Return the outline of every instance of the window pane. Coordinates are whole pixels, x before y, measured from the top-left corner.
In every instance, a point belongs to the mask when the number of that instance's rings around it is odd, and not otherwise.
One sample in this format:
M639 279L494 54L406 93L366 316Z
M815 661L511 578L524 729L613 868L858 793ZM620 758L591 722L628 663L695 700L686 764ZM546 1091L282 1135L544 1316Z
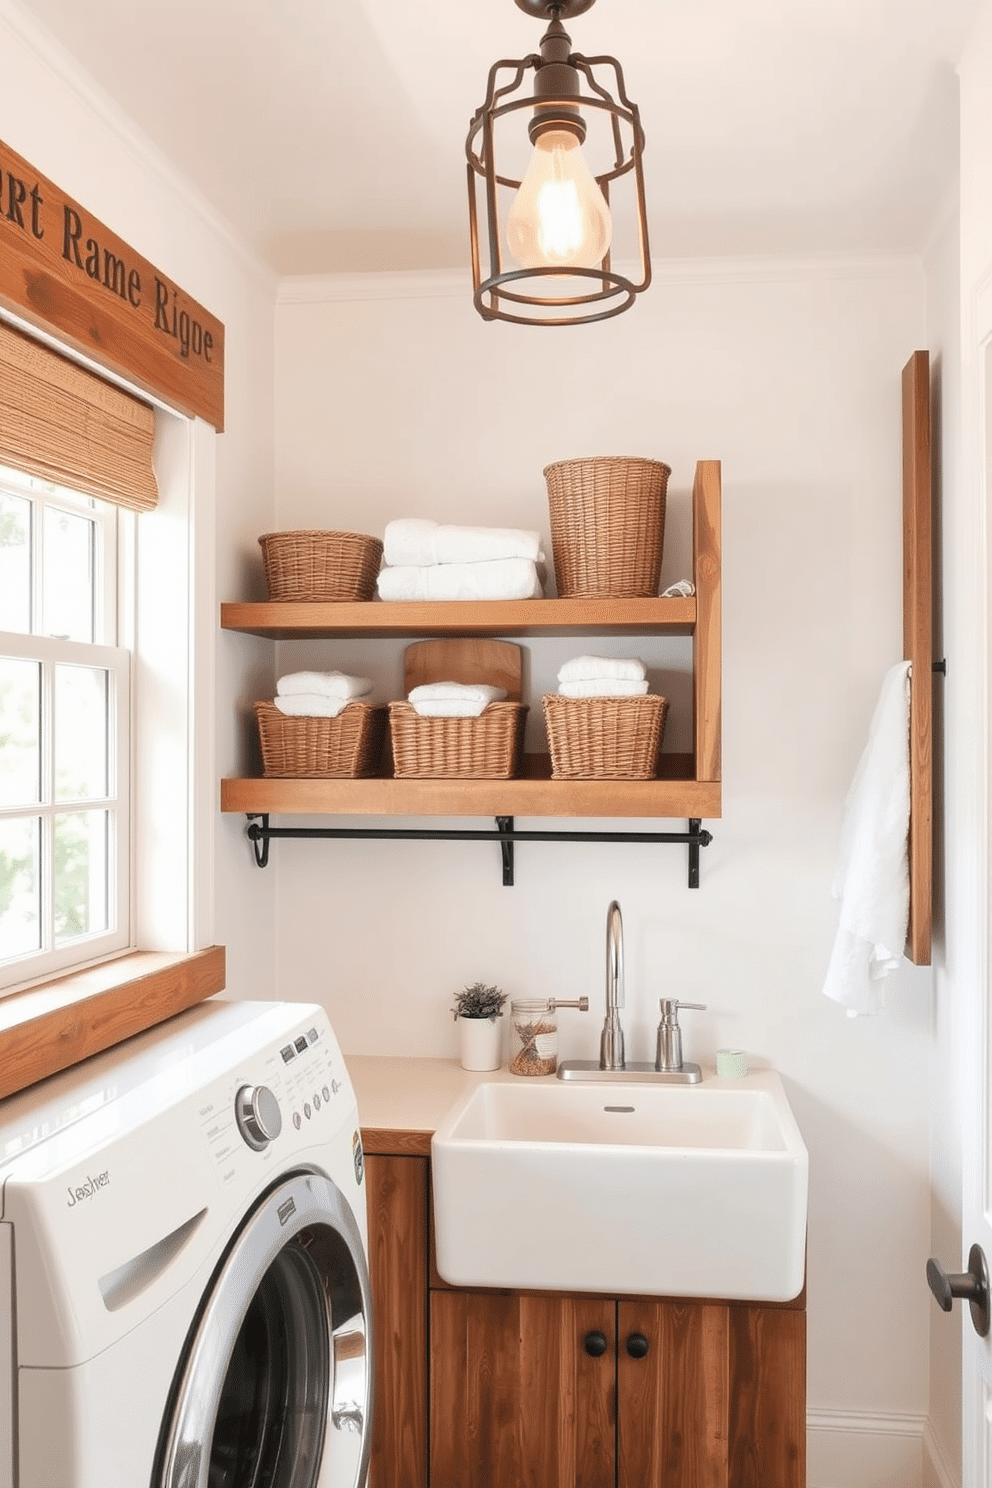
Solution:
M40 949L40 818L0 821L0 961Z
M45 513L43 576L43 634L84 642L93 642L94 588L93 560L94 544L94 524L90 519L47 506Z
M31 631L31 503L23 498L0 492L0 629L23 633Z
M31 804L40 800L40 689L41 667L37 662L0 656L0 808Z
M54 821L54 924L56 946L80 936L108 929L108 846L109 812L88 810L56 815Z
M58 664L55 669L55 799L63 801L106 797L109 787L108 746L108 673L104 669Z

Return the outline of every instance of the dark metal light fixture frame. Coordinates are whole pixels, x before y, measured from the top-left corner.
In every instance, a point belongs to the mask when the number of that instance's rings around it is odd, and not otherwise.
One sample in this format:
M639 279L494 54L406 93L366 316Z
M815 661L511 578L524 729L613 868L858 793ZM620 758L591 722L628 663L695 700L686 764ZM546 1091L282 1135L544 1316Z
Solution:
M466 145L474 304L484 319L543 326L582 324L614 317L629 308L651 280L642 161L644 136L637 107L627 96L621 65L611 56L586 57L570 51L571 41L560 22L588 10L595 0L515 0L521 10L550 22L541 44L541 52L518 60L500 60L490 70L485 101L472 118ZM495 158L495 126L498 121L523 110L531 110L529 132L532 143L545 128L568 129L581 141L585 136L583 113L593 110L608 114L613 156L603 169L593 168L593 174L609 206L611 185L627 177L632 182L636 207L640 281L636 282L613 267L609 251L598 268L561 267L507 268L500 216L500 191L517 191L522 182L499 171ZM564 277L589 280L589 287L568 295L549 294L541 282ZM529 70L535 73L533 92L527 92L525 80ZM485 218L485 239L480 243L480 223ZM612 72L612 90L601 78ZM537 281L529 293L527 281Z

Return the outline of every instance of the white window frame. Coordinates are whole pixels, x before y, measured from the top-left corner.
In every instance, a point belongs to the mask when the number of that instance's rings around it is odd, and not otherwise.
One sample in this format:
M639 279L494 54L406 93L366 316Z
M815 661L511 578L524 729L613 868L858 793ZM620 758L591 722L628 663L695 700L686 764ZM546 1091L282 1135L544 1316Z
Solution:
M123 541L129 515L108 504L17 474L12 478L0 475L0 490L31 503L31 631L0 633L0 655L36 663L41 667L41 788L39 801L0 809L0 820L40 819L40 947L0 962L0 995L33 981L74 970L127 950L133 946L131 820L132 793L131 766L133 723L131 704L131 655L121 643L123 607L117 602L125 551L132 547ZM53 786L54 675L57 665L99 667L108 673L108 793L91 801L57 799ZM108 809L107 928L77 936L56 946L54 930L54 823L57 815L89 807ZM45 517L51 509L82 516L94 523L93 632L97 640L88 642L43 634Z
M153 459L159 491L159 507L139 516L119 510L119 553L123 554L119 630L132 653L131 940L124 950L95 959L103 962L131 952L194 953L214 944L215 774L215 634L217 606L214 531L216 488L217 433L204 419L185 416L36 327L4 312L5 320L156 407L156 426ZM50 980L41 973L26 973L23 983L0 989L0 998Z

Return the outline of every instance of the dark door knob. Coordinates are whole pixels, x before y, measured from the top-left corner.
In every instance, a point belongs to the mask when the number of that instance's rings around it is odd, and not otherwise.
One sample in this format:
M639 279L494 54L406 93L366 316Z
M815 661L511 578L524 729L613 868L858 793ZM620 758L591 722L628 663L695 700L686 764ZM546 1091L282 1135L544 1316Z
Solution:
M601 1330L592 1330L586 1336L584 1342L586 1353L593 1357L600 1357L606 1352L608 1345L607 1337Z
M649 1351L649 1342L646 1336L638 1331L628 1336L626 1345L628 1353L632 1358L641 1359L645 1357Z
M954 1300L961 1299L969 1302L973 1327L982 1338L988 1335L990 1326L989 1274L983 1250L979 1245L973 1244L969 1253L969 1270L961 1274L946 1274L934 1257L928 1260L926 1268L927 1281L938 1303L944 1311L950 1311Z

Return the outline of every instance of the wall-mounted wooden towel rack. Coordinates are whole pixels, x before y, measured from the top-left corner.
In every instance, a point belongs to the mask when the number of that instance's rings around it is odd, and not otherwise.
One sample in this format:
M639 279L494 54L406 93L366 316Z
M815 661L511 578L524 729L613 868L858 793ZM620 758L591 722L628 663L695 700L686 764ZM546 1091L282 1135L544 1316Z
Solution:
M917 965L931 964L933 885L933 672L946 670L943 660L934 663L934 517L931 456L931 402L929 352L915 351L904 368L902 380L903 463L903 620L904 658L912 663L910 730L911 813L909 839L910 909L905 955Z

